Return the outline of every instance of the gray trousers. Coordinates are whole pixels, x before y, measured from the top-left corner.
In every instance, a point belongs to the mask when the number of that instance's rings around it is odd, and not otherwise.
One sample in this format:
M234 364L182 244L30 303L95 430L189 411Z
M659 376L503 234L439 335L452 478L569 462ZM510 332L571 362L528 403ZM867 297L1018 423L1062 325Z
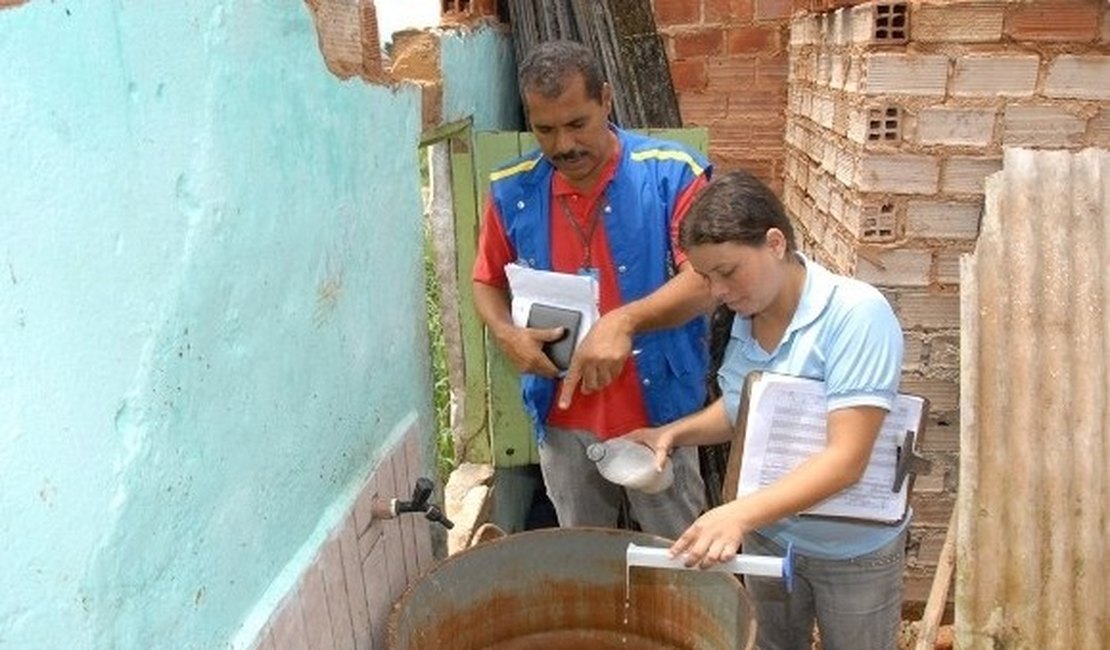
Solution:
M794 590L787 595L780 579L745 577L745 584L757 605L758 650L810 650L815 619L819 629L822 647L826 650L896 650L901 616L906 537L904 533L875 552L854 558L841 560L827 560L795 555ZM751 534L745 537L743 548L744 553L782 556L785 550L761 535Z
M697 449L693 447L675 449L671 457L674 473L674 481L671 487L659 493L650 494L613 484L601 476L594 463L586 457L586 448L599 439L590 432L549 427L544 441L539 447L540 464L549 497L554 506L561 527L591 526L613 528L617 526L621 506L626 496L633 516L643 531L673 540L683 533L706 508L705 490L699 469Z

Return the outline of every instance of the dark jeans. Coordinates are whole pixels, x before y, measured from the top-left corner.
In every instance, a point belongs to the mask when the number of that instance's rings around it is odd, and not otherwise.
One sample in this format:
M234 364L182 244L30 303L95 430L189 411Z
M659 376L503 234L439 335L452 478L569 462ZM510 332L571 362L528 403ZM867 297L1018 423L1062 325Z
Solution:
M747 588L756 602L759 650L810 650L812 630L816 620L824 650L895 650L900 628L906 541L904 533L889 544L868 555L842 560L828 560L796 556L794 590L787 595L780 579L746 577ZM757 533L745 536L744 553L782 556L786 551Z

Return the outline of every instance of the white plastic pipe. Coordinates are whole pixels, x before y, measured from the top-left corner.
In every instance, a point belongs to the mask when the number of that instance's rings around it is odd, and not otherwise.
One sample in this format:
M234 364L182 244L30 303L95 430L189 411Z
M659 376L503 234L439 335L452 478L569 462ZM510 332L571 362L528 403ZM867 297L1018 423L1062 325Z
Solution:
M788 548L786 557L782 558L778 557L746 554L739 554L730 561L718 564L704 570L758 576L781 578L785 580L788 590L792 589L793 575L793 563L792 549ZM684 570L703 570L698 567L685 567L684 557L671 557L667 548L641 546L629 542L626 553L626 561L628 566Z

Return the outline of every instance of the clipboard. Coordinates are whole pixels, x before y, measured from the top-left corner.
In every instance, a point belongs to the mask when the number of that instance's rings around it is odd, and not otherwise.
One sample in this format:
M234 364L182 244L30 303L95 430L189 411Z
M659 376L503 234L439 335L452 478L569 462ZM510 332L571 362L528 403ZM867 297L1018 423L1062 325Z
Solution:
M821 448L826 442L827 402L824 397L824 385L822 381L756 371L748 374L743 387L722 493L725 500L729 501L775 481ZM915 445L924 433L929 407L927 397L899 392L876 441L868 467L861 481L806 511L802 515L862 520L872 522L895 523L905 516L915 475L931 470L931 463L918 454ZM782 436L785 429L791 434Z

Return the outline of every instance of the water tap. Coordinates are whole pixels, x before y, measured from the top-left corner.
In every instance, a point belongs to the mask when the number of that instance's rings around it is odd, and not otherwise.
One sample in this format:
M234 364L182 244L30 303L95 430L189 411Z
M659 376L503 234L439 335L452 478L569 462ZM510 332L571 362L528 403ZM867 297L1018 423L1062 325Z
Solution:
M433 522L439 523L448 529L453 528L453 524L439 507L428 502L434 488L432 481L424 477L419 477L414 486L411 500L405 501L394 498L384 503L379 499L375 499L372 505L372 516L376 519L391 519L403 513L418 512L425 512L425 518Z

